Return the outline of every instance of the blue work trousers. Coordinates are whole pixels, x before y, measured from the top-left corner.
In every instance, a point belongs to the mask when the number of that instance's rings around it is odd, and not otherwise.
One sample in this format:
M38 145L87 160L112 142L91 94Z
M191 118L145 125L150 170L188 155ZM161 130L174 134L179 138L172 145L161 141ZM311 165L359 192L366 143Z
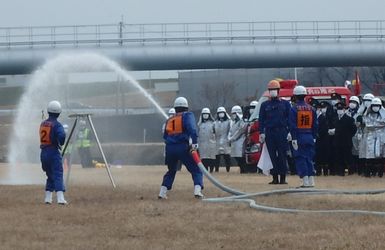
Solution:
M170 144L166 146L166 163L168 167L168 172L164 175L162 185L163 186L167 187L168 190L171 190L175 177L177 170L178 161L180 160L186 167L189 172L191 173L194 185L199 185L203 188L203 176L201 171L193 159L190 153L188 144Z
M65 191L65 189L63 181L63 171L62 158L60 152L55 148L46 148L41 150L41 159L42 167L43 171L47 174L46 189L44 190L53 192L54 191L58 192L59 191Z
M267 148L272 162L273 168L270 172L273 175L287 175L287 160L286 158L288 147L287 137L288 133L285 128L266 128L266 134L265 132L266 140L265 138Z
M309 133L305 133L305 134L298 133L297 136L298 150L293 150L296 166L297 173L301 179L305 176L314 176L315 174L314 167L315 145L313 136Z

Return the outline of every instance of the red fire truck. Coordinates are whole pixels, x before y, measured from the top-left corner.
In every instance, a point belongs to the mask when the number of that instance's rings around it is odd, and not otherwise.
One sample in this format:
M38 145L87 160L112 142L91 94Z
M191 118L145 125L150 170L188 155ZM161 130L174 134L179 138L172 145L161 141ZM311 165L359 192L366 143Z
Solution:
M269 99L269 94L266 90L259 100L258 104L253 113L249 119L249 123L247 129L244 151L247 164L255 166L258 162L261 154L262 146L259 140L259 128L258 119L260 107L263 102ZM323 101L331 101L331 94L336 93L340 95L348 105L349 98L356 93L356 95L360 87L359 85L355 85L355 91L352 91L349 86L339 87L334 86L324 87L307 87L307 96L305 100L309 100L311 98L315 99L320 102ZM297 80L282 80L280 82L281 88L279 94L280 98L290 101L293 94L294 87L298 84Z

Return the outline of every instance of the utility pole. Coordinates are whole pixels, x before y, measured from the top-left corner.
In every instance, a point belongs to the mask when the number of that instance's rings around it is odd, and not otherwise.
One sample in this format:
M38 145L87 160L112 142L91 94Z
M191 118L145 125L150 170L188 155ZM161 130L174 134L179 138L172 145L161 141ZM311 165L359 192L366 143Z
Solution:
M121 21L119 23L119 45L122 46L123 42L123 35L124 19L124 15L121 15Z

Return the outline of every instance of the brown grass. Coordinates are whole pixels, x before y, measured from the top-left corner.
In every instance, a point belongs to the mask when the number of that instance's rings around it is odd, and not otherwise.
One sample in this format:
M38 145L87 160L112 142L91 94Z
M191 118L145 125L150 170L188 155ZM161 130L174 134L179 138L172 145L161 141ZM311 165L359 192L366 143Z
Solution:
M174 188L170 193L167 201L156 200L160 183L166 167L126 167L111 170L119 187L112 191L105 169L82 169L75 166L72 176L71 185L66 195L70 204L66 207L42 204L43 192L43 185L0 186L0 249L385 249L384 239L385 219L377 216L302 214L285 214L269 213L252 210L246 204L211 204L202 202L193 198L191 177L185 169L177 175ZM314 209L349 208L385 211L385 195L367 196L338 196L324 195L318 196L282 195L257 199L260 203L283 207L296 207ZM368 179L356 176L346 177L317 177L317 186L321 188L370 189L385 187L385 180L378 178ZM224 173L222 168L220 173L216 175L219 179L230 186L250 192L272 189L272 185L266 185L270 178L254 175L239 175L235 169L228 173ZM204 192L207 197L227 196L207 182ZM289 186L293 187L298 184L298 177L288 177ZM38 166L31 167L36 175L42 175ZM4 176L5 166L0 164L0 177Z

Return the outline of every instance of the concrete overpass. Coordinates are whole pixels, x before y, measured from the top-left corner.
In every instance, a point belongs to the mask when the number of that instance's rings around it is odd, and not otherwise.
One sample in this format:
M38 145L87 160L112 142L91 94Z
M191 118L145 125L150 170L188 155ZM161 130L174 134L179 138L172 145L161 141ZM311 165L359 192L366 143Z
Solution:
M376 20L374 21L329 21L281 22L193 23L135 24L124 24L68 26L22 27L0 28L0 74L22 74L29 73L48 59L63 53L84 52L97 52L119 62L124 66L132 70L206 69L213 68L252 68L297 67L352 66L385 66L385 20Z

